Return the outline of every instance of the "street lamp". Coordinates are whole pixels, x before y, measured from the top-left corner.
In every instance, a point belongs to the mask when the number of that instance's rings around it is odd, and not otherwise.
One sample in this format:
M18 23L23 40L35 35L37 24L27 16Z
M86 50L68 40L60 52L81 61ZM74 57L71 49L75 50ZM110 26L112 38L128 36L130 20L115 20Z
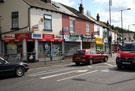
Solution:
M121 22L122 34L122 44L124 42L123 37L123 19L122 12L127 10L131 10L131 8L129 8L121 10Z

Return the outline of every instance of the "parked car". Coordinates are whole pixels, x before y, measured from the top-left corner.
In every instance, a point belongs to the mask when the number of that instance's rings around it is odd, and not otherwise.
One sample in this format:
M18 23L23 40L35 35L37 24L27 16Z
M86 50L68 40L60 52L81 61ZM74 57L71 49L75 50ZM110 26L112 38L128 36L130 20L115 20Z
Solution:
M120 48L118 51L118 53L116 59L116 64L119 70L120 69L124 67L128 67L126 66L131 67L135 67L135 42L127 42L129 43L124 43Z
M1 57L0 58L0 76L11 75L15 75L19 77L23 76L25 72L27 72L29 68L27 63L21 62L8 62L4 59Z
M92 64L95 62L107 62L108 60L108 55L103 53L103 52L100 51L95 49L82 49L84 50L80 50L76 51L76 54L75 52L72 58L72 61L77 65L79 65L81 63L87 63L91 65Z

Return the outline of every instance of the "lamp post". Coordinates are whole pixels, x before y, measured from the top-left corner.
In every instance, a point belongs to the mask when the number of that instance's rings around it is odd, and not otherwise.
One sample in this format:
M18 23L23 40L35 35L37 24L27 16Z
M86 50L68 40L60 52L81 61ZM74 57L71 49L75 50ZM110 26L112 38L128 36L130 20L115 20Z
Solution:
M122 44L124 42L123 37L123 17L122 12L127 10L131 10L131 8L129 8L121 10L121 23L122 35Z

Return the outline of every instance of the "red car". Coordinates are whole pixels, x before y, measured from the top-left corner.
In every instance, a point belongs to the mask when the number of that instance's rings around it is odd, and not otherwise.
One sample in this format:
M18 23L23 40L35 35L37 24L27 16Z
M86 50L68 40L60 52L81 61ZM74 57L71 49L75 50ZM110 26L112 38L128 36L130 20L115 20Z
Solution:
M128 43L124 43L120 48L117 55L116 60L116 64L119 70L120 69L124 67L135 67L135 42L126 42Z
M82 49L84 50L80 50L75 53L72 58L72 61L77 65L79 65L81 63L87 63L91 65L92 64L95 62L107 62L108 60L108 55L106 54L102 54L104 53L100 51L95 49Z

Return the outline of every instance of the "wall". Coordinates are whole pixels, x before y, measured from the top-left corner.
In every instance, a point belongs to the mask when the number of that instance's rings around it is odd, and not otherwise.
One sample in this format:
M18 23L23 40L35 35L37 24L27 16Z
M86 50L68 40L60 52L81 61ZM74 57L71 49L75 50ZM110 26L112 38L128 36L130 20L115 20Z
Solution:
M86 35L86 23L87 21L76 18L73 19L75 20L75 34L77 34L82 35L80 34ZM62 15L62 26L64 30L64 27L68 27L68 32L65 32L65 34L69 34L70 32L70 23L69 25L70 21L70 18L74 18L72 17L66 15ZM89 23L90 25L90 34L91 36L94 31L94 24L93 23Z
M28 7L29 7L25 2L24 4L23 0L4 0L4 3L0 3L0 11L1 21L2 33L6 32L11 31L12 25L11 17L11 13L17 11L19 12L19 28L26 27L28 24Z
M30 12L31 14L31 29L34 25L38 25L38 31L35 32L38 33L43 33L56 34L60 34L60 32L62 29L62 15L58 13L48 11L39 9L32 8ZM52 30L54 31L50 32L52 31L43 31L44 27L44 22L41 22L41 18L44 19L43 16L45 14L47 14L52 16Z

